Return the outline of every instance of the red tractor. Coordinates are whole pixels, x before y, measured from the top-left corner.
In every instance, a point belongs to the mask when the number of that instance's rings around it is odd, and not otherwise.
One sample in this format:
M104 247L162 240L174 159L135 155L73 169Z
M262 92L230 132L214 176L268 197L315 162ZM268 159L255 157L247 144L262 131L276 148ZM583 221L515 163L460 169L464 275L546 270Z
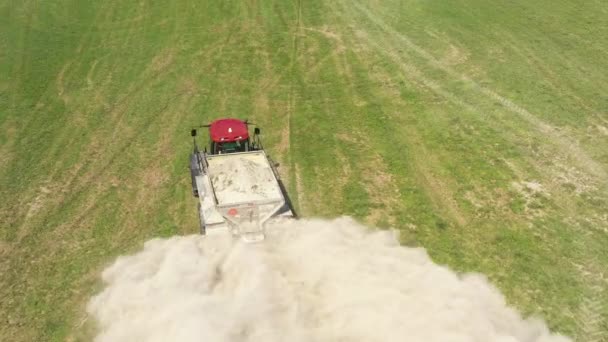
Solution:
M209 152L206 147L203 152L199 151L194 137L194 150L190 158L190 166L193 195L198 198L199 215L201 227L201 233L206 234L228 231L248 242L264 240L266 223L292 219L296 216L276 167L278 166L264 151L259 137L260 129L255 127L253 136L249 135L248 127L251 123L237 119L219 119L204 127L208 127L210 139ZM196 137L197 131L193 128L191 136Z
M210 142L208 154L217 154L241 152L247 152L262 149L261 143L259 138L260 128L254 128L254 135L250 139L248 127L249 124L247 120L243 121L238 119L219 119L214 121L210 124L202 127L209 127Z

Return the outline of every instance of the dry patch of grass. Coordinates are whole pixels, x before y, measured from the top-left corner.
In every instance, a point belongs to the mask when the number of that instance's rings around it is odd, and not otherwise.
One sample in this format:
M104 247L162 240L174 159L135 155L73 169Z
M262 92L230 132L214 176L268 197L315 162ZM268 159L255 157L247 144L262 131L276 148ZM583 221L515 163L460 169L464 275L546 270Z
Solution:
M378 225L387 224L393 228L396 224L394 213L402 208L399 200L401 196L399 188L392 174L388 171L388 167L380 155L371 155L368 160L368 167L364 168L362 172L362 178L366 180L365 187L370 198L371 209L365 221L374 225Z
M426 192L432 200L435 205L437 210L446 214L450 221L455 223L459 226L465 226L468 220L467 216L460 208L453 191L454 185L450 179L442 177L437 173L437 166L440 165L428 160L428 154L424 157L416 157L415 161L420 184L424 187Z
M523 200L523 209L524 213L533 217L542 217L546 215L545 211L543 209L543 202L550 196L539 182L535 181L521 181L519 182L513 182L512 186Z
M469 58L469 54L461 49L452 44L450 44L447 51L443 57L439 60L441 64L452 66L458 65L466 63Z

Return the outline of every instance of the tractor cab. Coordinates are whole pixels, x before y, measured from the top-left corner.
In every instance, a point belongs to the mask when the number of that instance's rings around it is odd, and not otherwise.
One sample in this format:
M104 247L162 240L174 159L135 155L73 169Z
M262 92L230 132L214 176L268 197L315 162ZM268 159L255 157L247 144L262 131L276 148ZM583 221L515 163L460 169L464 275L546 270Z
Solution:
M213 155L231 153L246 152L258 149L258 140L259 129L255 128L252 143L248 130L248 122L237 119L219 119L212 122L209 126L210 144L209 149L209 153Z

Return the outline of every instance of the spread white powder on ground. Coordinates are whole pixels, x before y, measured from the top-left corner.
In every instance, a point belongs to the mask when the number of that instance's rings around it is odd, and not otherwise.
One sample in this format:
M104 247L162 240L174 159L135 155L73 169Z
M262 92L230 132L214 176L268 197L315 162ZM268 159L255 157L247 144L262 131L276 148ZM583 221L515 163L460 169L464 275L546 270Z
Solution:
M244 244L227 236L191 236L152 240L146 243L142 251L132 256L121 257L110 267L103 272L104 290L89 301L88 312L97 320L99 331L95 341L265 341L362 341L461 342L468 341L491 342L561 342L570 340L550 333L543 321L524 319L514 310L506 305L503 297L483 276L474 274L460 275L431 261L423 249L402 247L391 232L369 230L347 217L331 221L315 220L294 221L271 229L264 243Z

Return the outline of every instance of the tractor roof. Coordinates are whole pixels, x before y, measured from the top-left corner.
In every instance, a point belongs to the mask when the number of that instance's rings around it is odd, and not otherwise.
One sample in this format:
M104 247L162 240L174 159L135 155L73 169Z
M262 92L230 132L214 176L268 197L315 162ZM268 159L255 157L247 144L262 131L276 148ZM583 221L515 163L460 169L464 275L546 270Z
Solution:
M214 142L230 142L247 139L249 136L247 125L242 120L236 119L220 119L211 123L209 130L211 138Z

